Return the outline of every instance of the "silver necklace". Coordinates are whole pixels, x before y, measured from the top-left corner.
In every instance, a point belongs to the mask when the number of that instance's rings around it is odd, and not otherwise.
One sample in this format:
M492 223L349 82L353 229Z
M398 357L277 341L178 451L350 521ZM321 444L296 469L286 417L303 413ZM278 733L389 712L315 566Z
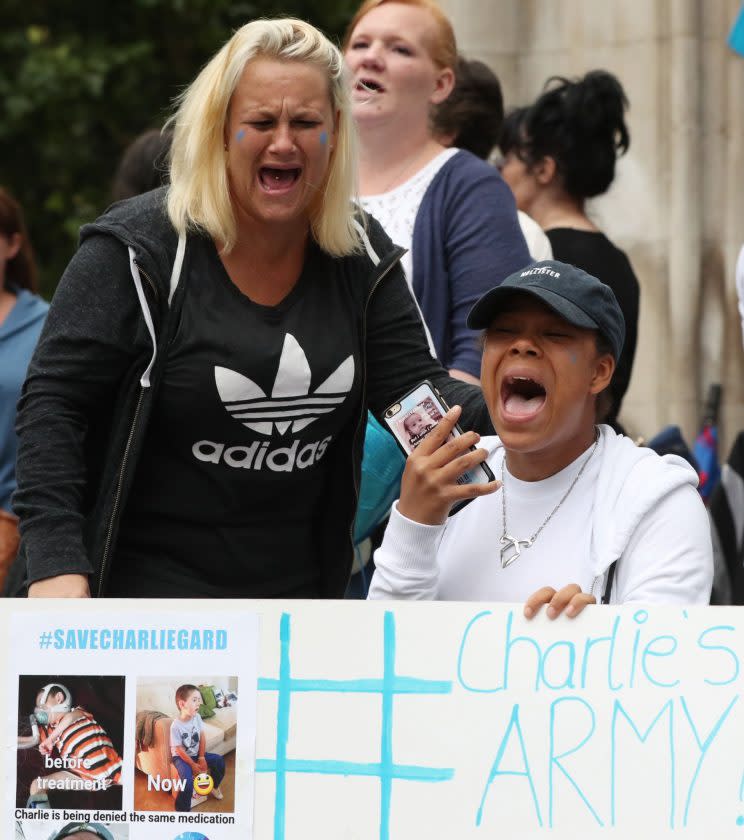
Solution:
M590 453L583 463L577 474L560 500L535 532L527 539L518 539L507 532L506 495L506 487L504 479L504 468L506 453L504 453L501 466L503 531L500 541L501 547L500 552L502 569L505 569L519 558L523 549L527 549L532 546L539 535L566 500L580 478L597 448L599 441L599 431L595 429L595 440Z

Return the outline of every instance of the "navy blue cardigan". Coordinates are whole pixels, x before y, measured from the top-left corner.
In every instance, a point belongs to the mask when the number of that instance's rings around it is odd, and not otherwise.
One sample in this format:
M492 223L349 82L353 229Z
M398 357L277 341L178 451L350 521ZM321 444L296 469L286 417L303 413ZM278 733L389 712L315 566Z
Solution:
M497 170L471 153L461 150L447 161L431 182L422 200L415 222L413 236L413 290L431 334L438 357L445 368L461 370L480 378L480 351L476 334L465 326L467 314L481 295L532 261L518 222L513 195Z

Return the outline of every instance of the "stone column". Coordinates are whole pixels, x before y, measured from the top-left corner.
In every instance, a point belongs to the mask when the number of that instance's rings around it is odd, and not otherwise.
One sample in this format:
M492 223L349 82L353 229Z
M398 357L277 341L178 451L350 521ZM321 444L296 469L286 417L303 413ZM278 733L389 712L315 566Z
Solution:
M669 59L664 86L669 92L668 119L661 127L666 137L669 160L668 181L667 284L669 356L665 379L668 413L689 435L695 433L699 408L699 361L700 286L703 203L701 154L702 142L700 129L701 103L701 73L700 50L701 18L698 0L675 0L669 6ZM652 372L660 381L665 372L658 367Z

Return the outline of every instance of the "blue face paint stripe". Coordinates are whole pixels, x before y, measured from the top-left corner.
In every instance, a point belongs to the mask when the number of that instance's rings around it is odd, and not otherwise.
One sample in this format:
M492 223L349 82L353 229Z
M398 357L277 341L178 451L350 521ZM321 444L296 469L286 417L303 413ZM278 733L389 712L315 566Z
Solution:
M239 142L244 138L245 134L245 130L243 129L239 129L236 135L236 140Z
M320 137L320 141L321 145L325 146L327 144L328 140L328 135L326 131L325 130L321 132Z

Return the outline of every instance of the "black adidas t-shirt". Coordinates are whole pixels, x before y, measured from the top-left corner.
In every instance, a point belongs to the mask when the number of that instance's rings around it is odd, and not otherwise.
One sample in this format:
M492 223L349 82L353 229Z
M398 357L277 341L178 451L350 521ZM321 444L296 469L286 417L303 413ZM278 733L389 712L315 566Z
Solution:
M210 240L204 238L190 247L190 275L178 331L168 351L168 360L121 529L109 589L110 595L162 597L312 597L319 594L319 566L314 529L327 489L332 448L360 399L361 377L353 354L355 321L350 301L338 285L323 282L323 254L312 244L299 283L277 307L255 305L232 284Z

